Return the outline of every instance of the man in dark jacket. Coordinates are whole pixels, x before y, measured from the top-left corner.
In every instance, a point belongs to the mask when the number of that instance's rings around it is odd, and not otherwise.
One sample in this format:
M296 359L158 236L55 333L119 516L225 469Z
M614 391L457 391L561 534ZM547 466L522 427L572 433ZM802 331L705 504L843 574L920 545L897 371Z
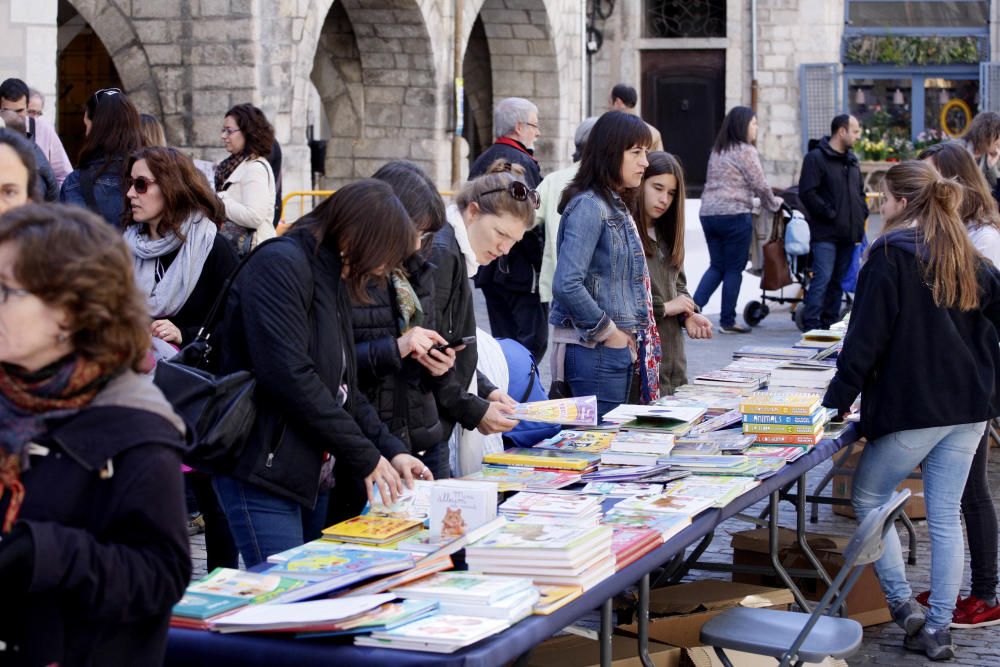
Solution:
M536 227L525 234L523 239L514 245L509 254L480 269L474 283L483 291L487 306L492 336L496 338L512 338L524 345L538 361L544 355L548 340L548 305L541 302L538 290L538 278L541 266L544 243L543 228ZM535 189L541 181L541 173L537 162L533 156L534 144L540 134L537 107L529 101L521 98L507 98L498 103L494 111L494 132L497 138L494 144L476 159L470 170L470 179L483 175L495 161L502 160L522 166L525 170L525 181L530 188Z
M831 124L831 135L822 139L804 158L799 185L799 195L805 206L810 228L812 260L812 275L803 304L803 324L805 329L826 328L840 319L841 283L850 266L856 245L862 238L868 211L859 161L851 149L862 133L857 119L846 113L834 118Z

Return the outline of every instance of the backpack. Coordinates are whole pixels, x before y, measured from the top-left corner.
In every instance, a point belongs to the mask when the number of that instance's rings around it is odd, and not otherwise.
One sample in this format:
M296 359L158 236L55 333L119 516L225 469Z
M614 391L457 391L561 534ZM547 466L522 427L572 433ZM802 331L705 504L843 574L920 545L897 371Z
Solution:
M529 402L549 399L542 385L536 363L531 353L517 341L512 339L498 339L508 365L509 377L508 394L519 402ZM539 442L554 435L560 431L560 425L521 421L514 429L503 435L505 444L512 447L530 447Z
M810 230L807 222L800 211L793 210L791 219L786 223L784 235L785 252L791 256L801 256L810 253Z

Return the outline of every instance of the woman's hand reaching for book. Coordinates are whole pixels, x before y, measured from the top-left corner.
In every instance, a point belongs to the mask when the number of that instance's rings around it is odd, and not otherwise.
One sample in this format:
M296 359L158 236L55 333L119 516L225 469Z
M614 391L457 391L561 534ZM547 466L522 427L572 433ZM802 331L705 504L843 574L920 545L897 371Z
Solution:
M402 478L407 488L413 488L415 479L420 479L429 481L434 479L431 472L421 460L409 454L402 453L395 456L392 460L392 466L399 474Z
M373 503L374 499L372 486L377 484L383 504L394 504L403 490L402 480L393 465L384 457L380 457L378 463L373 471L364 479L369 504ZM410 456L401 454L396 456L394 460L404 456Z
M484 435L507 432L514 428L519 422L511 417L514 411L512 407L499 401L491 401L488 409L476 428Z

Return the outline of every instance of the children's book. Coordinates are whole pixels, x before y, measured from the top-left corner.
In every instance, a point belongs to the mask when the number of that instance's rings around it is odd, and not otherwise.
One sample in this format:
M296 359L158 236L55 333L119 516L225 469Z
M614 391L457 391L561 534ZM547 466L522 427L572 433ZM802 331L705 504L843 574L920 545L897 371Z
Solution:
M796 446L764 445L756 445L746 450L745 455L759 457L776 457L784 459L788 463L793 462L810 450L806 447Z
M823 431L823 422L818 422L814 424L799 425L791 424L768 424L746 423L743 426L744 433L751 434L781 434L804 435L814 435Z
M268 561L274 563L266 572L309 581L308 585L284 593L277 598L282 602L293 602L349 586L375 576L406 570L414 565L414 557L410 553L380 549L367 549L329 543L318 540L268 557Z
M597 415L597 401L596 396L587 396L562 399L547 400L518 404L514 410L514 418L525 421L579 426L596 426L598 422Z
M673 513L692 517L713 506L714 502L710 499L668 494L667 493L649 496L634 496L621 501L614 508L620 511L630 511L660 513Z
M502 598L488 605L474 604L454 601L442 601L440 609L441 613L470 616L477 616L505 620L513 624L525 618L533 613L533 609L539 600L540 596L537 588L533 587L515 594Z
M764 445L796 445L800 446L811 447L817 444L823 439L824 435L823 430L813 434L756 434L756 443Z
M610 530L600 527L561 525L556 522L538 523L512 522L478 542L469 545L466 549L467 560L478 556L487 557L507 555L524 559L530 558L569 561L603 543L610 545Z
M430 494L435 482L420 480L415 480L412 489L405 486L396 503L386 505L380 494L378 486L374 487L374 498L372 504L365 509L362 513L394 518L424 521L428 520L430 505Z
M534 608L533 613L537 615L548 615L576 599L582 595L582 588L578 586L565 586L545 584L536 584L540 597Z
M500 506L500 510L505 513L531 513L560 516L576 516L590 512L600 507L601 499L594 496L579 494L555 494L531 492L519 492L510 497Z
M522 490L557 490L576 483L580 481L580 473L536 470L529 468L514 468L503 466L484 465L481 470L461 478L463 480L480 481L491 481L497 483L499 492L504 492Z
M528 448L513 448L504 451L486 454L483 458L483 462L487 464L582 471L596 466L600 459L600 454L581 452L569 453L544 449Z
M580 492L584 494L591 494L601 496L622 498L636 495L661 493L663 490L663 485L659 483L639 483L595 482L588 482Z
M811 393L791 393L757 392L747 397L740 405L740 411L745 414L776 414L809 416L821 408L821 399L819 395Z
M509 622L504 620L479 617L453 615L436 613L430 616L391 630L374 632L369 636L360 636L355 639L355 645L396 649L415 650L444 653L450 653L500 632L510 626Z
M666 455L670 453L674 445L674 436L670 434L663 434L626 431L621 431L616 434L608 451L615 452L641 453L659 455Z
M352 518L324 529L322 533L325 537L339 541L378 545L400 540L405 537L418 531L422 526L422 521L414 519L404 519L378 516L369 514Z
M580 481L589 482L634 482L643 481L671 470L669 465L657 463L656 465L608 467L583 475Z
M640 529L647 529L655 531L660 535L661 539L665 542L691 524L691 517L683 514L634 511L621 510L616 507L604 517L603 523L615 529L629 528Z
M173 614L179 617L203 620L248 604L257 604L269 601L289 591L303 587L307 583L300 579L273 574L258 573L226 568L217 568L206 576L188 587L183 598L173 609Z
M617 527L613 526L612 549L616 559L616 570L621 569L662 544L663 540L659 531L649 528Z
M715 432L728 428L742 421L742 414L737 409L732 409L724 412L716 416L708 418L694 425L690 430L689 434L694 435Z
M309 638L350 635L390 630L426 617L438 611L438 602L433 600L401 600L403 601L386 603L373 610L336 623L332 627L322 630L302 630L296 633L296 638Z
M438 556L431 555L421 559L413 568L378 579L362 586L353 588L342 593L338 596L347 597L382 593L396 587L410 583L439 572L450 570L454 565L450 555Z
M616 451L607 451L601 454L601 464L604 466L651 466L657 463L660 455L653 453L639 453Z
M563 430L554 436L536 444L534 448L549 449L566 452L579 452L600 453L608 449L615 436L615 432L609 431Z
M494 482L459 480L444 480L435 482L431 492L429 527L429 534L432 539L445 538L457 538L495 518L497 514L498 485Z
M455 602L469 604L489 605L499 600L533 588L531 579L526 577L515 577L492 575L474 574L467 572L443 572L390 591L399 597L407 599L431 599L443 602Z
M224 616L212 623L212 628L222 633L272 630L294 630L312 627L321 624L334 623L369 611L393 600L393 594L381 594L359 597L317 600L287 604L277 603L254 605Z
M747 414L743 415L743 423L748 424L794 425L805 426L812 426L818 423L823 423L826 418L826 410L820 409L809 415L756 414Z

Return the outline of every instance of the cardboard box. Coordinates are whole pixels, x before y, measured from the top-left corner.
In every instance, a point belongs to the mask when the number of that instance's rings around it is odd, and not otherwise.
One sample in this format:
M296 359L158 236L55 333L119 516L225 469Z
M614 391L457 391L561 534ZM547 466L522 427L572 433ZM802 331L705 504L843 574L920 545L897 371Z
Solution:
M680 647L701 646L700 633L703 624L727 609L739 606L755 608L767 608L787 610L794 598L787 588L775 588L743 583L736 583L719 580L703 580L652 590L650 597L650 639ZM634 636L639 632L637 624L619 627L619 631Z
M891 617L884 595L871 565L867 565L847 597L846 603L850 617L865 626L875 625L891 621ZM732 537L733 563L739 565L757 565L770 566L768 528L736 532ZM834 578L844 564L843 553L851 538L810 533L806 535L808 543L830 577ZM811 565L798 546L795 531L782 528L779 532L779 555L781 563L788 569L811 569ZM813 578L796 578L795 582L807 600L818 601L826 591L826 586L822 580ZM734 573L732 581L762 585L781 585L777 576Z
M681 667L724 667L712 647L701 646L685 649L681 663ZM726 650L726 655L735 667L776 667L779 663L777 659L731 650ZM847 667L847 662L826 657L822 663L804 663L804 667Z
M858 443L850 456L839 467L850 469L851 472L834 475L831 483L832 497L836 498L851 499L853 484L853 471L857 469L865 443ZM896 489L908 488L911 492L911 497L904 506L904 510L910 519L921 520L926 518L926 508L924 500L924 485L922 479L906 479ZM854 509L849 505L832 505L833 513L846 517L855 518ZM913 471L919 473L919 467Z
M600 647L597 641L574 635L567 635L551 638L531 650L527 667L597 667L600 663ZM612 653L612 667L642 667L636 639L620 636L613 636ZM654 667L679 667L681 656L681 649L650 641L649 652Z

